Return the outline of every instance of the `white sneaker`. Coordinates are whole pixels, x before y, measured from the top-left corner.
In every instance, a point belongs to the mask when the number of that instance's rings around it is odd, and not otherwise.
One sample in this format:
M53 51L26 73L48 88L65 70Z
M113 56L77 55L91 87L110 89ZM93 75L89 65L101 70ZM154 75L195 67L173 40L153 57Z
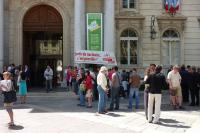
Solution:
M160 121L154 121L151 123L156 124L160 123L158 122Z

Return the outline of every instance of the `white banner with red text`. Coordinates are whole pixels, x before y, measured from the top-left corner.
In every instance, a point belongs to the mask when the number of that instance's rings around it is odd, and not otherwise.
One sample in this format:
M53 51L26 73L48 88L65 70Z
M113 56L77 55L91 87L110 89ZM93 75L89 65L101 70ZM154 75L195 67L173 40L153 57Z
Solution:
M114 53L110 52L100 51L95 51L83 50L79 50L81 51L76 51L75 54L75 63L78 64L93 64L108 65L108 66L110 65L112 66L117 65L116 59Z

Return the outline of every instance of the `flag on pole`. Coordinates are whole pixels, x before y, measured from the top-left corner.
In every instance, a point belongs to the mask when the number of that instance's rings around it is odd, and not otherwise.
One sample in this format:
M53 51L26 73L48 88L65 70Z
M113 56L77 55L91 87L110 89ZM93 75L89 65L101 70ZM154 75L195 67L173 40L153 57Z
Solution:
M168 0L165 0L165 8L167 12L168 10L168 5L169 7L168 3Z
M175 13L179 10L180 6L180 0L165 0L165 8L166 12L173 13Z
M180 6L180 0L177 0L176 6L175 10L178 11Z

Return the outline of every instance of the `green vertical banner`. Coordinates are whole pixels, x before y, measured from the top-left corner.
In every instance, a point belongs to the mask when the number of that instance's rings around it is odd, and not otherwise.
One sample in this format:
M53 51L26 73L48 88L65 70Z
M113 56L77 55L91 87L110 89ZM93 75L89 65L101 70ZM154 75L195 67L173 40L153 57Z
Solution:
M102 46L103 38L103 26L102 13L87 13L87 50L100 51L104 50L103 49L102 47L103 45Z

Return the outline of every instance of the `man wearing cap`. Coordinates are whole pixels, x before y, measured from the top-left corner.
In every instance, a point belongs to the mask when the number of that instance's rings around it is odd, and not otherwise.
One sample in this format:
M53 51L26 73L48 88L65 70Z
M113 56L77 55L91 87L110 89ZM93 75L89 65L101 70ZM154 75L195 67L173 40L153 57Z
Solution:
M106 79L107 72L108 72L106 67L104 66L103 65L100 69L99 73L97 77L97 81L98 87L97 87L99 95L98 111L99 114L105 114L106 112L106 105L107 93L108 89L107 84L107 77Z

